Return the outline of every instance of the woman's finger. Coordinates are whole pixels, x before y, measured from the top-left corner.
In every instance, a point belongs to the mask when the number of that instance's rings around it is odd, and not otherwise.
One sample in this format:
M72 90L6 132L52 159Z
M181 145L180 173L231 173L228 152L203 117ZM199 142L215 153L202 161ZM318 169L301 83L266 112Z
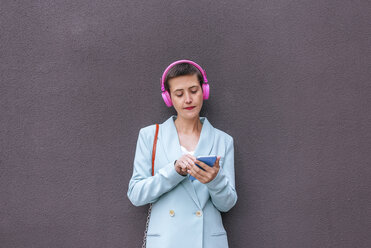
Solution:
M196 164L197 164L201 167L206 171L211 171L210 167L211 169L211 167L201 161L197 160L196 159Z
M185 159L189 165L194 165L195 164L193 160L188 157L185 158Z
M207 172L204 171L198 167L196 166L198 165L192 165L190 168L192 172L200 176L201 177L207 177Z
M196 165L189 170L188 169L188 174L192 175L194 177L200 182L204 184L210 181L211 181L211 177L212 177L211 173L206 172L200 169L199 169Z
M199 175L197 175L189 168L187 168L187 173L192 176L198 180L200 180L198 176Z
M189 174L201 182L203 181L203 177L201 175L194 171L192 165L187 171L188 175Z
M216 163L215 161L214 167L216 168L220 168L219 162L221 158L221 156L217 156Z
M185 156L191 159L193 162L196 161L196 157L190 154L186 154Z
M181 168L186 168L187 167L187 163L183 160L180 160L180 164Z

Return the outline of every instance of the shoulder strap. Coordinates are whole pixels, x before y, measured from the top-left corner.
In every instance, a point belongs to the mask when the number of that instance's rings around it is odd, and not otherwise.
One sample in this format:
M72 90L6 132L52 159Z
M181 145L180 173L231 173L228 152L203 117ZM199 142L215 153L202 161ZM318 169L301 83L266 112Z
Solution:
M156 124L156 131L154 139L152 154L152 176L154 176L154 164L156 151L157 139L159 128L159 124Z

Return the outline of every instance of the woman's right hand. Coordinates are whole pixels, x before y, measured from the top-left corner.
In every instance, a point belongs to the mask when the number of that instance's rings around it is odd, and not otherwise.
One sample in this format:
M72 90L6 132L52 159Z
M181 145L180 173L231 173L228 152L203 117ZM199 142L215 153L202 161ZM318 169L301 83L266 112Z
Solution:
M174 165L177 172L179 174L183 176L185 176L188 174L187 171L187 166L194 165L195 165L196 157L195 157L190 154L184 154L176 161L175 165Z

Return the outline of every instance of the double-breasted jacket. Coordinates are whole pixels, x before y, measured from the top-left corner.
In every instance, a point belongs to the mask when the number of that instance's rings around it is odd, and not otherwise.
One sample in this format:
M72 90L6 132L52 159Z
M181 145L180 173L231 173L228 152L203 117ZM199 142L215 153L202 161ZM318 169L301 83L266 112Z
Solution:
M138 206L152 203L152 210L149 223L147 237L147 248L228 248L227 234L222 222L221 212L227 212L236 204L237 198L235 187L234 156L233 138L226 133L212 126L206 117L200 117L200 121L203 123L199 140L193 156L212 155L221 156L220 163L220 168L216 177L208 183L203 184L197 180L191 181L188 176L183 176L177 173L173 163L182 156L178 135L174 122L177 116L172 116L160 125L158 136L154 167L155 176L151 176L152 164L152 150L155 133L155 124L140 129L136 147L132 176L130 180L127 195L133 205Z

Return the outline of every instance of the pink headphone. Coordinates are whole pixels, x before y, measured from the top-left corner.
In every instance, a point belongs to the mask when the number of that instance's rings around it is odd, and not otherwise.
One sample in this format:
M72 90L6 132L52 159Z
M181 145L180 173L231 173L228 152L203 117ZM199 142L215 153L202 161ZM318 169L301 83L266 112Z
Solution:
M203 99L205 99L205 100L209 98L209 90L210 92L208 81L207 79L205 70L204 70L196 63L190 60L179 60L170 64L165 70L162 76L161 81L161 85L162 97L165 103L168 107L171 107L172 105L171 96L170 98L169 92L165 90L164 82L167 73L170 69L173 66L180 63L188 63L195 66L201 73L203 77L204 81L204 83L202 85L203 95Z

